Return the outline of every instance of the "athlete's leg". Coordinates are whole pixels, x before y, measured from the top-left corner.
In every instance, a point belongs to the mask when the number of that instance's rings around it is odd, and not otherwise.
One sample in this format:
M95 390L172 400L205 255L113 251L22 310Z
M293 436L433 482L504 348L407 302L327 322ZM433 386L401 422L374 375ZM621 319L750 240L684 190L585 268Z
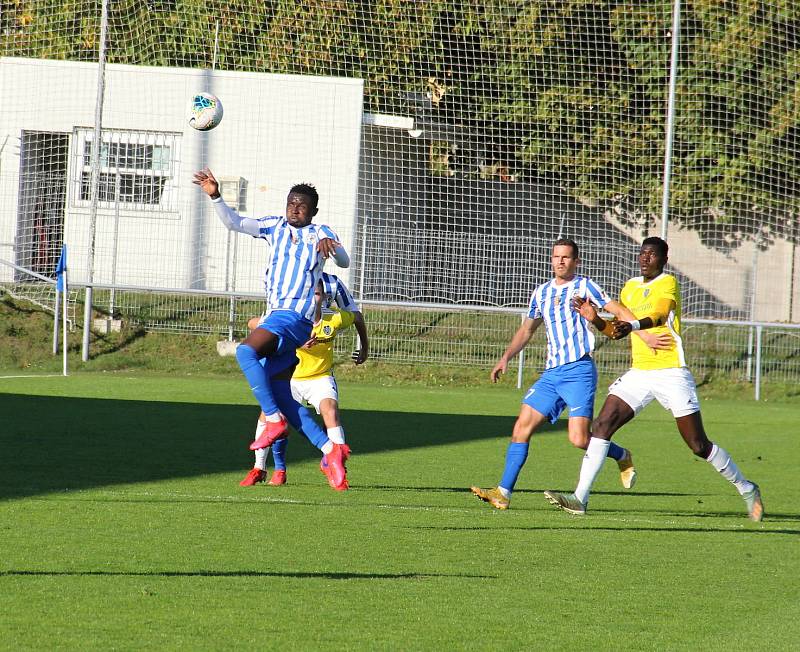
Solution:
M617 396L609 394L606 399L597 418L592 426L592 436L586 450L580 472L578 485L575 491L575 496L586 506L593 485L603 466L611 444L611 438L616 431L634 417L634 411L627 403Z
M278 350L279 339L277 335L263 328L257 328L237 347L236 357L242 371L247 379L253 393L267 419L273 421L280 417L279 410L272 393L269 381L269 364L262 365L260 360L273 354Z
M743 495L753 489L753 483L746 479L726 450L711 442L706 435L702 422L701 414L699 411L692 414L675 418L680 433L686 443L695 455L709 462L723 477L734 485L739 493Z
M293 428L308 439L313 445L324 453L330 451L332 444L325 433L311 414L309 410L298 402L291 393L290 380L276 376L272 378L271 385L277 404Z
M326 428L329 439L335 443L344 444L345 440L344 430L341 424L337 400L332 398L324 398L319 402L318 411L322 418Z

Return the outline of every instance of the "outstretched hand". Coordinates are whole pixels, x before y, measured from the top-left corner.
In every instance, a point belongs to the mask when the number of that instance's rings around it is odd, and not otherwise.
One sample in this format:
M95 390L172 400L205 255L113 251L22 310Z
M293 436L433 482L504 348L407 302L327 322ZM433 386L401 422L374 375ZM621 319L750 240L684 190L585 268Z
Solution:
M591 322L598 316L595 308L588 298L589 297L581 297L576 295L572 297L570 304L572 309L577 312L586 320Z
M204 168L193 175L193 183L200 186L201 189L210 197L215 198L219 196L219 184L218 182L209 168Z
M352 352L351 356L355 364L358 365L362 364L366 361L368 357L368 353L367 349L363 348L359 348Z

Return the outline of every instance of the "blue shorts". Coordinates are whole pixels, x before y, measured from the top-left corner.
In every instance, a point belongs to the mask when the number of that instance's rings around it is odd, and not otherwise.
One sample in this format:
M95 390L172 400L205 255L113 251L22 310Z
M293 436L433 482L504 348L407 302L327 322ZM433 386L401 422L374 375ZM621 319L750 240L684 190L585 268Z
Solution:
M296 349L300 347L310 338L313 325L311 321L290 310L274 310L268 314L264 320L259 323L258 328L262 328L278 336L278 349L269 356L269 372L271 376L297 364Z
M569 407L569 417L583 417L592 418L598 376L596 367L592 359L587 355L577 361L546 370L531 387L522 402L547 417L551 423L555 423L565 407Z

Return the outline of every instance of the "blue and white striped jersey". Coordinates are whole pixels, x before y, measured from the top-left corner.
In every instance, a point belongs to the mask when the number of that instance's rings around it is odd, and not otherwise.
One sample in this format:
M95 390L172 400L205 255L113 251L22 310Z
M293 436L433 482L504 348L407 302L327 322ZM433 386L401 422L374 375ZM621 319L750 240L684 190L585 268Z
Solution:
M315 309L314 289L321 276L325 260L317 250L318 241L325 238L340 239L329 226L312 223L299 229L290 225L283 216L271 216L255 219L242 217L220 199L212 201L218 215L228 229L263 239L270 245L265 274L266 312L277 310L291 310L313 322Z
M359 307L346 285L335 275L323 272L322 277L324 292L331 302L335 302L340 310L351 312L359 311Z
M587 297L598 307L603 308L611 299L597 284L588 277L576 275L572 280L561 285L557 285L554 279L537 287L532 295L527 316L532 319L542 319L546 329L548 348L545 368L549 369L578 360L594 350L595 336L590 329L591 325L569 306L573 296Z

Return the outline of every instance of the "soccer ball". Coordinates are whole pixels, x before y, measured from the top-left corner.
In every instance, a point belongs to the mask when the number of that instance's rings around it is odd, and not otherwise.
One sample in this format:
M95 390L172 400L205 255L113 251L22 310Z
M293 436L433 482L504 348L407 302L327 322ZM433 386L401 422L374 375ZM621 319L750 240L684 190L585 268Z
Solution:
M194 95L190 103L189 109L188 124L193 128L200 131L207 131L212 129L219 124L223 116L223 109L221 101L211 93L201 92Z

